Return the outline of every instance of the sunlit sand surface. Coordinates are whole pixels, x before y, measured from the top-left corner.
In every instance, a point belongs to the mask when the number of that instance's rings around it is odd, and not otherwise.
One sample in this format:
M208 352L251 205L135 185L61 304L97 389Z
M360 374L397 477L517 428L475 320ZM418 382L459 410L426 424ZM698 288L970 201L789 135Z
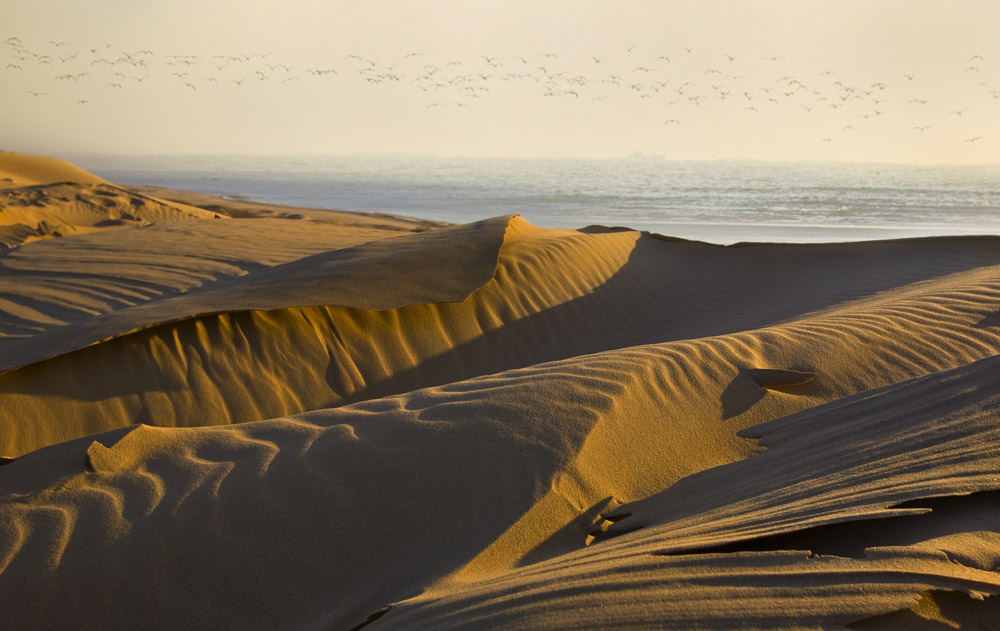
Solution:
M543 230L514 215L449 226L407 218L282 208L163 190L119 187L58 160L0 152L0 457L0 617L9 628L470 629L1000 629L1000 237L946 237L843 244L719 246L611 228Z

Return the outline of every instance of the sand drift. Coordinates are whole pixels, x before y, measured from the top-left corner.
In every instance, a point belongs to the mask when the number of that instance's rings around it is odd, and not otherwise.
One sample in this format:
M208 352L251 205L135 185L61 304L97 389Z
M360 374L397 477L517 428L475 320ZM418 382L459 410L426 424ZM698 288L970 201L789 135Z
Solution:
M0 384L0 616L10 628L611 629L743 629L930 628L1000 624L1000 237L947 237L841 244L720 246L619 229L548 230L511 215L455 226L383 216L227 205L177 193L121 188L55 159L0 153Z

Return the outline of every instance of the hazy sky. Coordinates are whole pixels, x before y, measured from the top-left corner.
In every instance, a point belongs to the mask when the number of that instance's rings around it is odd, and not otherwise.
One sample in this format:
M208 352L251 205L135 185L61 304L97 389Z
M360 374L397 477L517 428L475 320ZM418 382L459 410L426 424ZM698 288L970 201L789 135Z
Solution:
M414 152L447 155L530 157L615 157L638 151L679 159L734 158L967 163L1000 162L1000 1L876 0L586 1L509 0L489 3L470 0L5 0L0 32L0 148L35 153L290 153Z

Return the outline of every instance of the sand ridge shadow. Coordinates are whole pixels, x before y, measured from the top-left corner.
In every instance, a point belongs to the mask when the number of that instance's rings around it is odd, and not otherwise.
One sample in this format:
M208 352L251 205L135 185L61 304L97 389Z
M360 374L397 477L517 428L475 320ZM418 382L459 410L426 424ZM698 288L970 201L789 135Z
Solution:
M596 503L580 514L526 554L517 562L516 567L523 567L559 556L574 549L581 547L580 533L585 533L593 527L596 522L601 522L602 512L607 510L610 505L614 504L613 496L607 496ZM568 543L576 541L575 545Z
M956 629L1000 629L1000 596L988 596L980 600L958 591L929 590L921 593L920 599L912 608L866 618L849 623L844 627L858 631L942 631Z
M784 392L795 394L799 387L809 383L815 378L817 373L801 370L766 368L741 368L737 374L723 392L720 398L722 409L722 419L727 420L740 415L747 411L766 396L768 390Z
M905 546L951 534L981 530L984 523L1000 523L1000 491L981 491L961 496L947 496L906 501L892 507L897 509L926 508L931 510L925 514L849 520L715 546L659 554L666 556L681 556L690 554L755 552L789 550L807 550L817 555L865 559L867 548Z
M842 274L844 256L852 256L860 267L895 255L897 248L907 255L914 244L904 240L881 245L888 253L861 243L816 249L815 264L819 270L836 263L835 291L826 283L815 282L816 269L783 265L785 255L796 258L810 245L786 244L782 247L729 248L697 242L668 240L645 234L637 240L626 262L604 283L574 299L509 322L387 378L370 380L336 406L545 362L628 347L718 336L770 326L814 311L878 293L897 286L923 281L970 267L968 260L948 261L939 267L921 268L899 267L892 276L859 278ZM737 416L763 398L768 387L795 394L799 375L791 375L787 383L759 385L750 375L737 376L724 396L723 419ZM343 368L332 360L326 367L326 379L333 388ZM790 373L809 372L809 367L757 368ZM790 291L801 298L794 304L774 299ZM759 254L766 251L759 261L744 258L743 253ZM705 270L719 264L718 277ZM754 281L765 275L769 283L760 286ZM613 228L587 232L617 232ZM947 238L937 242L948 248Z
M979 321L972 325L975 328L1000 327L1000 310L987 314Z

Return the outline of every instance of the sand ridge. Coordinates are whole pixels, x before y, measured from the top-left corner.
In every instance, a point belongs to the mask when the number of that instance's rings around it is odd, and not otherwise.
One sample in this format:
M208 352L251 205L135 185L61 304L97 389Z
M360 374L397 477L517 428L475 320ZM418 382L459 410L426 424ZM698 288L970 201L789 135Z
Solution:
M94 185L99 184L107 185L111 183L98 176L59 158L4 151L0 152L0 188L10 188L43 185L65 182Z
M47 293L36 301L9 288L0 348L10 370L0 377L0 444L11 459L0 469L0 615L12 626L76 628L195 627L369 629L800 629L988 625L1000 615L999 414L1000 238L936 238L848 244L712 246L624 230L545 230L512 215L454 227L375 228L269 215L251 218L187 220L32 242L6 252L0 283L48 277ZM142 265L129 237L140 233L163 247ZM68 275L66 260L82 260L81 276ZM103 271L110 261L121 262L120 277Z
M254 275L296 271L316 258L260 270L216 287L109 313L71 327L55 327L35 337L7 342L23 360L82 338L84 344L107 338L102 343L0 376L9 394L0 423L11 456L52 442L135 422L163 425L217 424L262 419L396 393L531 364L606 350L673 339L696 358L707 348L727 365L817 372L809 366L822 360L826 372L815 385L830 398L955 366L960 357L976 359L990 351L994 329L974 326L997 296L998 253L990 239L950 239L886 243L877 248L847 243L839 249L845 257L815 256L806 263L797 248L729 249L696 244L671 244L632 232L596 234L541 230L520 219L500 219L471 228L491 241L478 241L483 253L499 246L499 253L482 256L480 276L450 297L460 302L416 304L388 310L369 310L323 304L309 284L290 283L271 298L259 292L239 292L240 287L254 287ZM116 338L106 323L129 322L120 331L165 319L160 314L217 299L214 310L240 304L245 309L270 299L273 307L293 303L296 296L312 306L222 313L186 319ZM762 392L745 371L721 395L724 418L740 415ZM374 263L395 252L377 245L397 243L397 238L362 247L360 261ZM844 275L853 267L840 261L849 255L855 268L898 260L880 275ZM679 340L736 334L721 346ZM334 264L354 254L340 250L315 256ZM110 381L103 366L123 362L129 367ZM754 365L762 346L770 349L773 365ZM959 336L941 327L939 321L962 322ZM447 278L447 259L439 258L439 271L422 273ZM741 324L756 329L749 351ZM320 294L337 296L335 275ZM405 237L418 247L433 233ZM911 338L895 340L896 332L912 329ZM701 283L692 283L691 269L701 270ZM796 300L775 300L791 288ZM296 349L298 361L288 362L288 348ZM468 249L469 227L458 242ZM379 283L367 282L364 291L376 290ZM443 240L460 228L439 232ZM142 385L160 383L160 392Z
M9 353L0 363L0 371L9 370L153 326L213 314L325 305L375 310L399 308L411 304L461 301L493 276L498 249L509 221L505 218L395 238L386 243L381 240L346 248L327 249L307 256L220 279L198 292L189 292L187 287L159 299L136 301L79 322L73 327L52 327L6 342ZM270 232L270 225L254 219L251 228ZM88 245L107 253L102 241ZM304 236L298 231L290 237L300 241ZM59 307L65 307L66 297L59 296ZM22 275L15 272L12 279L19 282ZM306 231L316 231L314 226L301 226ZM165 261L163 266L176 265L176 261ZM151 264L145 272L159 271ZM223 228L228 239L231 227ZM187 263L196 263L190 256Z
M112 228L145 226L154 222L223 217L216 213L187 204L170 202L151 196L127 190L60 159L0 151L0 252L35 240L106 230Z

